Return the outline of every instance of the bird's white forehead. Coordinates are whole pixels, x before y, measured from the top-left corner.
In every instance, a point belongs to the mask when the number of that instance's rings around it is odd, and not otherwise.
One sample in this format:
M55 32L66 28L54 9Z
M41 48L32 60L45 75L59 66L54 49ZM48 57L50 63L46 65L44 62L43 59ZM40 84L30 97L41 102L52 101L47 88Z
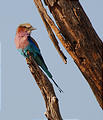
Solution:
M25 24L20 24L20 26L29 28L33 26L32 25L28 23L23 23Z

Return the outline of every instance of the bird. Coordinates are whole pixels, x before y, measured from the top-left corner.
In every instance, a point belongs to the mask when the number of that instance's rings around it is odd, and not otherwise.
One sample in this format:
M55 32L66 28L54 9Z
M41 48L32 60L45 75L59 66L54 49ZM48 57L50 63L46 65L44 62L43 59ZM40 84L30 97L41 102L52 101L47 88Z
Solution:
M27 51L31 52L33 54L33 58L36 62L38 65L39 66L40 66L47 75L54 83L57 87L60 93L63 92L63 91L54 80L52 75L49 71L47 66L44 61L43 57L42 57L40 49L37 43L31 36L31 32L34 30L36 30L36 28L34 28L31 24L27 23L23 23L25 24L21 24L17 27L16 34L14 41L15 41L16 48L21 54L22 55L26 58L30 58L29 57L27 53Z

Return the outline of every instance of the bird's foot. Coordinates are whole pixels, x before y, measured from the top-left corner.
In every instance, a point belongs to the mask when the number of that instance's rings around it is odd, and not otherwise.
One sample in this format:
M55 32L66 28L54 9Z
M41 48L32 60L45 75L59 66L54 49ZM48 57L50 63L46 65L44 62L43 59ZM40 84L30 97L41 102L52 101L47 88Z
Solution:
M22 51L25 58L29 58L28 53L27 55L27 51L26 53L23 49Z

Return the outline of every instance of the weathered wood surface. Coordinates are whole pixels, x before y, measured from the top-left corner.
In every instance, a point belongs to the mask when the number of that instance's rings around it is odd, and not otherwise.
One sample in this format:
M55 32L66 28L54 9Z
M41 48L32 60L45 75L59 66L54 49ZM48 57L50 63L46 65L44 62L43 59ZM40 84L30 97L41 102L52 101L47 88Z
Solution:
M38 86L39 87L42 94L44 98L46 106L46 110L45 115L46 116L48 120L62 120L62 116L61 118L58 102L58 100L55 94L53 87L51 83L46 76L42 71L34 60L33 60L32 56L33 55L28 52L29 57L30 55L29 59L27 58L26 60L32 74L35 79Z
M51 24L51 21L48 21L48 16L45 15L44 10L45 9L41 9L42 14L43 14L45 19L55 33L57 35L58 35L58 30L60 30L59 33L60 34L63 36L63 39L61 39L57 36L63 45L64 47L67 51L72 57L80 70L88 82L96 98L102 109L103 109L103 80L102 76L103 64L103 44L101 40L93 28L93 27L78 0L45 0L45 4L47 5L55 20L59 29L55 29ZM36 0L39 7L39 4L41 0Z

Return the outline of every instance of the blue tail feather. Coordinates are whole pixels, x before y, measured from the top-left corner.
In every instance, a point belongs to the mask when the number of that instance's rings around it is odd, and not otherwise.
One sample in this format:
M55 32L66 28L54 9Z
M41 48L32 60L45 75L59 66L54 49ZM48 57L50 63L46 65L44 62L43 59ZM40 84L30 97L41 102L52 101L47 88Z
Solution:
M51 79L54 83L58 89L60 93L63 92L63 91L54 80L51 74L48 70L49 69L44 69L44 70L48 76L50 79L51 77Z

